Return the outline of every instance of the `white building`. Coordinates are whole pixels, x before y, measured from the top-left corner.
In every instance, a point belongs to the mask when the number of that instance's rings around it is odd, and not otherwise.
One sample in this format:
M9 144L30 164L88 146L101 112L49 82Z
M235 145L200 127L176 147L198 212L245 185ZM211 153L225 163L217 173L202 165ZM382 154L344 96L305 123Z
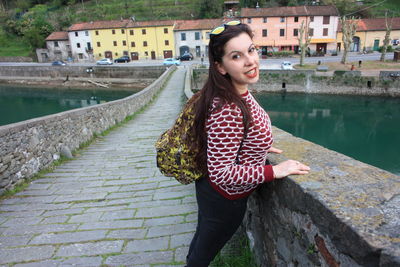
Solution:
M84 62L91 62L94 60L93 53L93 46L91 42L90 31L81 27L83 25L88 23L78 23L72 25L68 30L68 35L70 42L72 54L73 61Z
M222 23L222 19L204 19L200 20L177 20L175 24L174 30L175 46L175 55L182 55L186 52L192 53L194 57L199 58L203 56L207 58L208 52L209 34L211 30Z

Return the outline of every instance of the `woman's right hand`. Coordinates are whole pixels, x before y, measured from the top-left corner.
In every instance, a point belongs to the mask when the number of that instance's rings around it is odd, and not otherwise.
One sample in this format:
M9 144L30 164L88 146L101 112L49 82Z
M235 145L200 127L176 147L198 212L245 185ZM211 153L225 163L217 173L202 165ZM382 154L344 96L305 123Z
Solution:
M285 177L289 175L297 175L306 174L310 171L310 167L299 162L299 161L292 160L288 160L271 167L273 168L274 176L275 179L280 179Z

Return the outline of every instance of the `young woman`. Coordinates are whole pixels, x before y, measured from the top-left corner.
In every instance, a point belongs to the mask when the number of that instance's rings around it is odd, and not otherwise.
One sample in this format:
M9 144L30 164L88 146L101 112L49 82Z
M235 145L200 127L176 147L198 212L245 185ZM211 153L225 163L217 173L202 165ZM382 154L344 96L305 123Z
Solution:
M289 160L274 166L270 165L267 160L267 152L281 153L281 151L272 147L271 123L267 113L262 109L248 90L248 85L258 82L259 76L259 60L258 53L252 39L253 35L251 30L248 26L237 21L231 21L213 30L210 35L209 50L209 77L200 94L196 107L195 127L200 149L197 159L199 165L207 175L196 182L196 194L198 205L198 225L187 255L187 267L207 267L221 249L232 236L240 225L242 221L246 210L247 198L260 184L285 177L294 174L308 174L309 167L297 161Z

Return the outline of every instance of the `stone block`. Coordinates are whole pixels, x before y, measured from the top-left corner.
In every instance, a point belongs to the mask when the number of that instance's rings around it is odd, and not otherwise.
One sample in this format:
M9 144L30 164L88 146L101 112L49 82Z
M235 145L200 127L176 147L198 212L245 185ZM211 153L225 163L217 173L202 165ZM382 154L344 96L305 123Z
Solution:
M106 259L105 264L113 266L119 266L123 265L130 266L133 262L136 264L164 264L173 263L174 259L174 255L173 251L162 251L158 252L145 252L125 254L115 256L111 256Z
M74 243L90 241L94 241L104 239L106 235L107 230L95 230L93 231L87 231L73 232L54 234L55 233L42 234L34 237L30 242L30 244L53 244Z
M160 238L143 239L139 240L135 240L128 242L125 249L124 248L124 253L134 252L155 251L159 251L168 249L168 246L170 237L158 237Z
M55 251L55 247L51 246L34 246L30 247L13 248L3 249L0 250L0 264L20 262L36 260L36 261L50 258Z
M104 241L89 243L80 243L68 245L62 245L58 250L56 256L62 257L81 256L86 256L106 254L115 253L121 253L124 242L125 241L120 240L116 241Z

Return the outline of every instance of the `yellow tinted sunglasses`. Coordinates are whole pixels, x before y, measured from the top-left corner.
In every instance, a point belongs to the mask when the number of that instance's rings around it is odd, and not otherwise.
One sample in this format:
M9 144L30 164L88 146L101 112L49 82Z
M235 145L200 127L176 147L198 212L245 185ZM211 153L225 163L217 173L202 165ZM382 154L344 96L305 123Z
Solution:
M225 30L226 26L233 26L241 24L241 22L237 20L232 20L234 21L230 21L226 23L224 23L224 24L213 29L210 33L212 35L218 35L220 34Z

